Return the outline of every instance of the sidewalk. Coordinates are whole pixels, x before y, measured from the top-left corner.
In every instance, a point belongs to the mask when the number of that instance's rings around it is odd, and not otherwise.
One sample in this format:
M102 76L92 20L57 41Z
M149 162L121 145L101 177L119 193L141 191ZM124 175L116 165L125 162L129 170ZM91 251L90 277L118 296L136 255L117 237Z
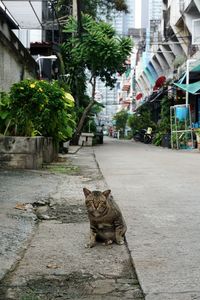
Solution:
M0 287L0 300L11 299L19 300L26 299L38 300L55 299L92 299L96 300L133 299L137 300L144 299L133 268L126 244L122 246L114 245L106 247L99 244L94 248L90 249L85 248L89 234L89 224L84 203L83 186L93 190L104 190L108 188L97 165L92 148L85 148L70 147L69 154L61 156L61 162L49 165L41 171L15 171L1 170L0 175L1 209L0 223L1 233L1 244L0 275L2 280Z

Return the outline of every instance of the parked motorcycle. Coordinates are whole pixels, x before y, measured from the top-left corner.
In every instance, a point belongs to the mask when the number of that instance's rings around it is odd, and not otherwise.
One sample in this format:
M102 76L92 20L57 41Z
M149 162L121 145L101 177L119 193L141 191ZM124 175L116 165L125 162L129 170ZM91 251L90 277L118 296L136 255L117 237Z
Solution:
M133 138L136 142L140 141L141 142L145 142L143 143L148 144L152 142L153 135L152 134L152 129L153 128L149 127L146 129L142 129L138 131L137 130L133 136Z

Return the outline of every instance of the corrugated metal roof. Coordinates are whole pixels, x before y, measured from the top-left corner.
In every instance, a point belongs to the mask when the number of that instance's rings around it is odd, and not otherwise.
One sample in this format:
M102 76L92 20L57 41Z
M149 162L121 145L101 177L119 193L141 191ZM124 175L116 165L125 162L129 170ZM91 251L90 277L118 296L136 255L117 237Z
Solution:
M8 15L20 28L25 29L41 29L42 25L42 0L0 0L0 7L3 8Z
M188 92L192 94L199 94L200 90L200 81L196 81L198 82L188 84L174 83L174 85L175 85L181 89Z

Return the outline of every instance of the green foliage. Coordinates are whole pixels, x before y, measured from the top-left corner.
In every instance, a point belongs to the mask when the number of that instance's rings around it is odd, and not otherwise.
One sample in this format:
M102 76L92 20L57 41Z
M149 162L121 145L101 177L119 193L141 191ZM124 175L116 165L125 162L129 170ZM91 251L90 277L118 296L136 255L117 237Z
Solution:
M9 98L8 94L4 92L0 92L0 134L6 134L6 133L11 122L11 119L9 107Z
M11 88L10 93L9 108L11 117L17 129L15 133L18 135L27 136L31 136L37 134L53 137L56 142L70 138L72 136L75 125L74 117L74 101L72 96L59 86L57 82L49 83L45 81L25 80L15 84Z
M80 2L80 8L83 13L88 13L95 18L97 14L97 10L100 10L98 11L107 15L112 11L114 10L119 11L123 11L127 12L128 11L128 7L125 0L109 0L111 1L103 0L79 0ZM53 3L54 1L54 6L56 9L57 16L60 17L68 15L70 15L71 0L52 0Z
M83 11L88 13L88 12L95 17L97 13L97 9L102 13L106 14L107 16L109 15L111 11L115 10L117 11L121 11L128 12L128 7L125 0L109 0L111 1L103 0L81 0L82 4Z
M83 32L81 39L77 36L70 37L62 46L65 64L69 73L79 67L87 68L91 73L90 83L93 78L99 76L102 81L104 81L107 86L113 87L116 80L115 76L116 72L123 73L125 70L124 63L131 51L132 46L131 39L126 37L116 37L115 32L111 25L101 21L98 22L88 15L82 15L82 22ZM77 31L77 25L74 19L70 17L66 25L64 31L73 33Z
M159 125L157 127L156 131L157 131L155 136L153 142L156 146L160 146L162 142L163 136L171 132L170 117L170 107L171 103L167 96L165 96L161 101L161 112Z
M159 132L158 131L155 135L154 139L153 140L153 144L157 146L160 146L162 142L163 137L163 133Z
M195 129L195 134L200 137L200 127L199 129Z
M159 126L159 131L163 132L165 134L170 132L170 101L166 95L162 100L161 103L161 118Z
M89 114L88 114L86 119L85 122L83 129L84 132L89 132L96 133L97 129L97 128L95 120L95 116L97 116L101 111L104 106L100 103L96 102L91 109Z
M121 112L116 113L113 119L114 119L116 123L115 124L117 132L118 130L122 132L123 136L124 134L128 118L128 116L129 116L127 111L123 109L124 110L119 111Z
M131 52L132 46L131 39L126 37L117 37L114 30L111 25L101 21L97 21L88 15L82 15L82 27L83 31L81 36L76 34L77 30L77 24L73 17L69 18L64 30L67 34L71 33L71 35L61 47L62 55L65 66L66 73L69 74L68 80L72 93L75 98L77 106L83 106L82 98L85 98L86 88L86 75L87 73L89 82L92 86L92 97L84 108L82 116L79 120L75 135L74 143L76 143L84 125L87 116L95 102L96 79L98 78L111 88L113 88L116 81L116 72L122 73L126 70L124 64L128 56Z
M155 129L155 123L152 121L151 116L151 112L146 108L142 107L134 114L129 116L128 121L128 125L132 130L132 132L134 135L137 130L146 129L149 127L152 127L152 129Z

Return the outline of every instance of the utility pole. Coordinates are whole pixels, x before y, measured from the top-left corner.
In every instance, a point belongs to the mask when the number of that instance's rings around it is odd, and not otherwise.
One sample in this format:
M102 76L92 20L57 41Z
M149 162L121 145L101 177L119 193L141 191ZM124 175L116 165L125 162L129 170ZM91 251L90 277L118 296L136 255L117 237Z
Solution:
M78 28L77 29L78 36L81 37L82 29L81 10L82 12L81 0L73 0L73 16L77 21Z
M73 0L72 11L73 16L77 21L77 0Z
M78 31L78 35L81 39L82 29L82 15L81 17L82 9L81 0L77 0L77 17Z

